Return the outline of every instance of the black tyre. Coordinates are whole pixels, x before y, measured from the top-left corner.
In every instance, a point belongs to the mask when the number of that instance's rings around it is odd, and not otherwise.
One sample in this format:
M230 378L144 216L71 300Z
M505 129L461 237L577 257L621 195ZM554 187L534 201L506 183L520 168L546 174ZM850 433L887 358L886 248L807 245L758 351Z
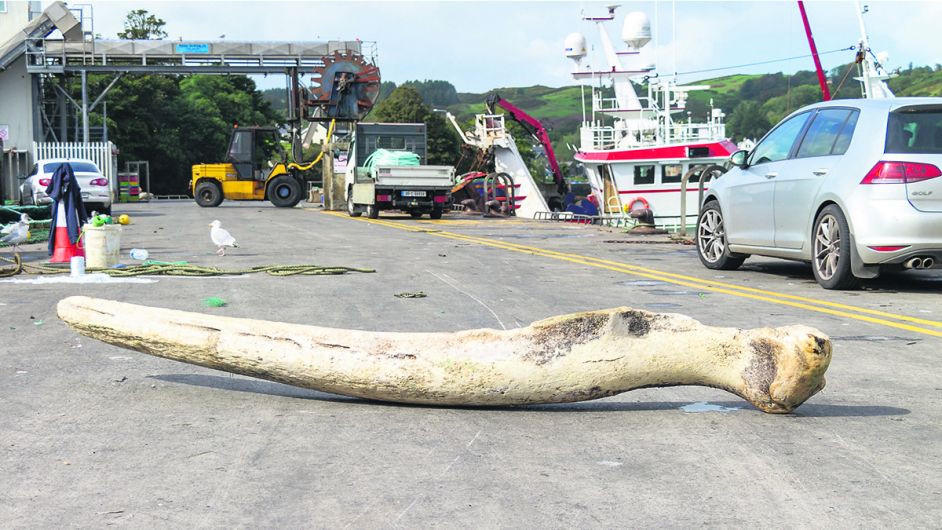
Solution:
M854 289L860 285L860 279L854 276L851 269L851 241L849 235L849 228L844 215L838 206L833 204L824 208L816 218L812 234L812 267L815 279L825 289L841 290Z
M347 211L349 216L354 217L359 217L363 214L361 211L357 210L356 206L353 201L352 191L348 191L347 200Z
M410 211L409 214L412 218L421 218L423 214L421 211Z
M716 270L735 270L743 264L747 256L730 253L728 246L722 212L717 201L710 199L703 207L698 217L696 237L698 256L705 267Z
M430 214L430 218L433 219L441 219L443 215L443 208L434 208Z
M379 215L379 210L378 206L374 203L374 204L367 205L366 213L368 218L373 219L378 219Z
M268 198L271 203L278 207L293 207L299 203L302 198L302 192L300 182L295 178L288 175L282 175L273 179L268 186Z
M202 207L218 207L223 201L223 193L219 184L214 181L201 181L195 189L194 198L197 204Z

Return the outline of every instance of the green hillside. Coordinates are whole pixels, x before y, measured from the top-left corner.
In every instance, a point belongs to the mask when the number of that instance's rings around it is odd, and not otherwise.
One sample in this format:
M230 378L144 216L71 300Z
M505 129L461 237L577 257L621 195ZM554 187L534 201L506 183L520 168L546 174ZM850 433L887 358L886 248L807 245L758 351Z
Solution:
M726 113L727 133L734 140L759 137L787 114L803 106L820 100L820 90L815 72L801 71L788 75L782 73L760 74L734 74L687 83L693 85L709 85L709 90L690 92L686 107L694 120L706 120L712 106L721 109ZM567 145L578 143L578 129L582 119L581 90L578 85L555 88L539 85L527 87L505 87L482 93L461 93L445 80L416 80L403 83L416 89L429 107L449 110L466 129L472 127L474 115L485 112L484 102L488 94L494 92L540 120L548 130L559 157L563 162L572 158ZM942 65L916 67L910 66L889 80L890 87L899 96L942 96ZM849 64L834 68L827 74L834 97L845 98L861 97L859 83L853 79L855 66ZM264 96L276 111L284 107L284 91L280 89L264 90ZM396 87L395 83L384 81L380 99L387 97ZM637 86L639 94L645 94L645 87ZM586 103L590 106L590 94L586 89Z

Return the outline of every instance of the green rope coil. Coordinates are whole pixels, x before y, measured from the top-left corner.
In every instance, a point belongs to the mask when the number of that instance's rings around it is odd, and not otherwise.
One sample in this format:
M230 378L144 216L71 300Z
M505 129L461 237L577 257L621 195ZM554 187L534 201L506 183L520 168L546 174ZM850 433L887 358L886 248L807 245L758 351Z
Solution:
M157 276L209 277L263 273L278 277L296 276L337 275L353 272L364 273L375 273L374 269L339 266L323 266L308 264L255 266L247 269L226 269L188 264L170 263L162 264L153 263L119 268L89 268L86 272L101 272L113 277ZM62 274L70 272L69 268L44 265L23 263L19 254L15 254L13 259L0 258L0 260L12 264L12 266L0 267L0 278L11 277L20 274Z

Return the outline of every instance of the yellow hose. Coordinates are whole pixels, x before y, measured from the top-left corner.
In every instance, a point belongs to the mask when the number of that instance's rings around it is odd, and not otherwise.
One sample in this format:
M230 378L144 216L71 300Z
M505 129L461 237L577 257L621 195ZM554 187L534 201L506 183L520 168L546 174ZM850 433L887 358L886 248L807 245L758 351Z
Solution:
M289 165L289 167L303 171L309 170L315 166L318 162L320 162L324 154L324 150L321 150L317 157L311 162L303 166L295 163ZM325 143L325 147L329 143L333 133L335 126L335 119L332 119L329 126L327 135Z

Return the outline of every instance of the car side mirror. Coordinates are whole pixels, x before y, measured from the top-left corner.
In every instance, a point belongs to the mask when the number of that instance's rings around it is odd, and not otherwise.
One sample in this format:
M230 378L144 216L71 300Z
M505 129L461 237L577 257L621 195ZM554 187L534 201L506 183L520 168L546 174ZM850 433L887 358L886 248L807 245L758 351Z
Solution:
M745 150L740 150L735 152L729 157L729 161L732 165L743 169L748 166L747 159L749 152Z

